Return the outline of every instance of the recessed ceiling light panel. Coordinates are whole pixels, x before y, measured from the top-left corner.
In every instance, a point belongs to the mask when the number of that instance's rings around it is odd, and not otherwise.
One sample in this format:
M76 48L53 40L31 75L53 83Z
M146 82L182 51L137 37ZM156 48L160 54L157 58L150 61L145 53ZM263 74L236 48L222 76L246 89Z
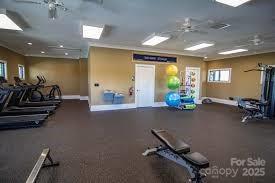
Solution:
M249 51L246 49L236 49L234 50L226 51L218 53L218 54L225 55L233 54L243 52Z
M193 51L201 49L208 47L214 46L214 43L203 43L190 47L186 48L183 50L192 51Z
M0 29L6 29L11 30L24 31L12 20L13 19L9 17L7 11L4 9L0 9Z
M104 26L100 27L89 26L87 25L83 25L83 38L98 39L100 39L102 33L104 28Z
M42 51L40 52L43 54L46 52Z
M250 0L216 0L217 2L228 5L234 7L240 6L241 5L249 1L252 1Z
M30 42L26 43L31 46L33 44Z
M167 36L163 36L153 35L149 37L144 41L143 41L142 45L153 46L154 46L161 43L162 42L163 42L169 39L171 37Z

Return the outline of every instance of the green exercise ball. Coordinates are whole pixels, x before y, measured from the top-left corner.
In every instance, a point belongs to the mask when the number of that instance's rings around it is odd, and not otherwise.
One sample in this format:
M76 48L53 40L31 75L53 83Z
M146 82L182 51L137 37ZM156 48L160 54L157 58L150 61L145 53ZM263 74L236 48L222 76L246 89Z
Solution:
M178 77L176 76L169 76L167 80L167 87L172 90L174 90L178 89L180 85L180 81Z

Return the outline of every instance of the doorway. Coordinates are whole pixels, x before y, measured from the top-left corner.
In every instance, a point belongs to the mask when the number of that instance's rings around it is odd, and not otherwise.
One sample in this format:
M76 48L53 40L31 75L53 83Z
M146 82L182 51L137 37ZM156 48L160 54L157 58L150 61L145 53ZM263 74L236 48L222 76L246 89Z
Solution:
M137 107L149 107L153 106L154 102L155 88L155 65L137 64L135 66L135 102Z

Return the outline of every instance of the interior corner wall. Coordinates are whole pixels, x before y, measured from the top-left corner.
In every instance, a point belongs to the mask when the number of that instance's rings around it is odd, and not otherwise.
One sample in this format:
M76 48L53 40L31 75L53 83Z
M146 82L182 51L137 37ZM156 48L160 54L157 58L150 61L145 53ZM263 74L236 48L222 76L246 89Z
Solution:
M79 81L80 85L79 90L80 96L88 96L88 59L86 58L80 58L79 61L79 75L80 79Z
M34 83L38 82L36 76L39 75L44 75L47 80L47 85L49 85L56 84L60 86L63 95L80 95L80 77L79 60L77 59L54 58L39 57L26 57L27 63L28 61L29 77L29 82Z
M25 67L25 71L26 79L27 81L28 72L26 61L24 56L8 49L4 47L0 46L0 60L6 61L7 63L7 78L9 83L14 83L14 79L13 78L19 74L18 69L18 64L24 65Z
M200 67L202 72L201 73L201 88L200 95L207 94L204 88L206 84L206 74L205 76L206 69L206 65L202 59L197 57L191 57L176 55L161 54L157 53L139 52L131 50L114 49L108 48L90 47L89 53L88 64L88 71L89 95L90 105L103 105L102 95L103 91L107 89L122 93L125 95L125 103L135 103L135 95L129 96L128 91L130 87L134 87L134 82L131 77L135 75L135 64L152 64L156 65L155 72L156 72L155 93L155 102L163 102L165 93L167 93L168 89L166 86L166 80L165 69L168 64L149 62L151 63L139 62L133 62L132 57L133 53L141 53L157 55L168 56L175 56L178 58L178 62L176 64L180 70L185 70L186 66L193 67ZM99 84L99 87L94 86L95 82Z
M261 54L250 56L246 56L234 58L211 61L207 62L208 69L232 68L231 79L231 83L214 83L208 82L206 86L206 92L207 90L206 96L216 98L223 99L227 99L230 97L237 97L235 96L244 97L259 98L261 93L261 87L260 78L261 80L260 72L255 71L251 72L243 72L246 70L252 69L256 67L258 63L261 63L271 65L275 65L275 53L267 53L265 54Z

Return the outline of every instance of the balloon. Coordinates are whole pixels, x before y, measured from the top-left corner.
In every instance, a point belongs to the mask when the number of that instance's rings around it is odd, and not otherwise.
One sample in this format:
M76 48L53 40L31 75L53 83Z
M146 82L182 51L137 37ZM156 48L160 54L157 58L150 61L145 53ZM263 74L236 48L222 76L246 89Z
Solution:
M177 90L175 89L179 88L180 84L180 81L178 77L174 76L169 76L167 80L167 87L172 90Z
M180 96L178 93L174 92L170 92L166 94L165 97L165 101L168 106L174 107L178 107L180 104L181 103Z
M166 74L169 76L173 76L177 75L178 71L178 70L177 66L173 65L170 65L166 67Z

